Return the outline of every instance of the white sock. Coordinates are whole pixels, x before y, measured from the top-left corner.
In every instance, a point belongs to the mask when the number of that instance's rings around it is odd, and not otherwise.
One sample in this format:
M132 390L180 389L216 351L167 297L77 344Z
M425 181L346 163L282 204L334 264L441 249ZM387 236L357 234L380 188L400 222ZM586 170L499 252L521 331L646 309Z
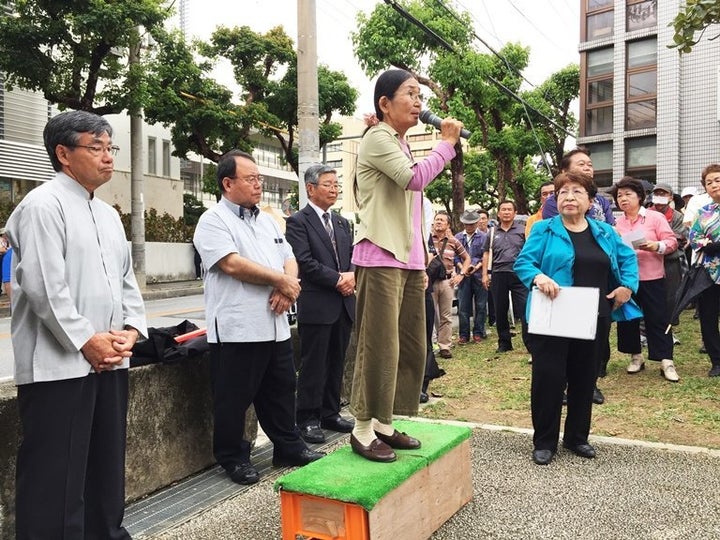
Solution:
M375 431L388 436L392 436L395 430L391 424L385 424L373 418L373 428Z
M354 427L352 433L359 442L364 446L369 446L376 437L372 427L374 422L372 420L360 420L356 418Z

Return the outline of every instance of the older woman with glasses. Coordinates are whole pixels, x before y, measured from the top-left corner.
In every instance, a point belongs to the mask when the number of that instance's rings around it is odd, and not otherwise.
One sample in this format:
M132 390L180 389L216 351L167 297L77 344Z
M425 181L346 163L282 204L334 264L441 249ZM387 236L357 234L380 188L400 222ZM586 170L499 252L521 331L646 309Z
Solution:
M395 449L415 449L420 447L421 441L393 429L392 414L417 415L426 357L425 322L426 253L422 224L422 193L455 155L454 147L460 136L461 122L451 119L442 120L440 133L442 140L427 157L414 161L405 137L407 131L418 123L422 102L419 83L408 71L390 70L380 74L375 86L374 97L375 117L360 141L354 190L359 208L359 226L352 262L356 265L357 304L356 319L357 347L350 409L357 420L351 436L352 451L369 460L387 462L396 460Z
M637 255L640 275L640 285L634 297L642 309L648 346L648 359L661 362L661 373L669 382L677 382L679 378L673 360L673 337L665 332L670 322L669 308L666 298L666 288L664 264L664 256L676 250L678 246L677 240L665 217L658 212L647 210L643 205L646 195L644 187L640 181L631 177L624 177L613 186L612 193L617 206L624 212L616 221L616 229L628 243L633 246ZM645 361L641 352L640 329L640 319L630 321L618 322L617 328L618 342L618 351L631 354L631 360L626 370L628 374L636 374L645 368Z
M580 457L593 458L597 452L588 442L591 420L593 395L599 351L598 340L605 339L613 311L629 301L638 284L637 260L633 252L608 224L585 216L597 191L590 176L562 172L554 180L555 195L560 215L534 224L531 241L526 242L514 265L514 269L519 278L529 289L534 286L543 294L555 299L561 287L576 286L598 288L599 302L596 337L591 340L532 334L533 357L531 391L531 409L534 432L533 461L539 465L548 465L557 451L564 389L567 383L567 414L564 430L563 446Z

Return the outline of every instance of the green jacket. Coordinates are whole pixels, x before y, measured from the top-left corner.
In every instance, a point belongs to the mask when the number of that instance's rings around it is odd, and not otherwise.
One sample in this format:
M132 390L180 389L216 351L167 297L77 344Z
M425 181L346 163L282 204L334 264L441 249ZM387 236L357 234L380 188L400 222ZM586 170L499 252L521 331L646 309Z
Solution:
M376 126L369 129L361 140L357 164L357 201L359 208L359 224L356 242L365 239L393 254L398 261L407 263L413 239L412 220L413 198L420 195L406 189L413 175L413 160L404 153L400 143L398 133L385 123L381 122Z

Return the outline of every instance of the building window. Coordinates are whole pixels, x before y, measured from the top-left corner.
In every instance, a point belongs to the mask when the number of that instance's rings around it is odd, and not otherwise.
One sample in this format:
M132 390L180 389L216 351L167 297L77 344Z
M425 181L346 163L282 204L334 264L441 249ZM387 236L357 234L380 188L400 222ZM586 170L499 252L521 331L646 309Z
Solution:
M594 174L593 179L598 187L609 187L613 185L612 164L612 156L613 146L611 141L585 145L590 153L591 160L593 165Z
M585 111L584 134L588 136L608 133L612 133L613 123L613 48L605 48L589 52L585 54L586 64L586 88L584 93Z
M626 13L626 30L629 32L636 30L647 28L651 28L657 26L657 0L627 0Z
M156 151L157 153L156 144L156 137L148 137L148 174L153 174L153 175L157 173L156 160Z
M625 140L626 154L626 173L631 176L653 182L656 180L656 136L646 137L630 138Z
M592 41L592 40L609 38L613 36L614 19L613 0L587 0L586 7L586 20L585 35L582 41Z
M171 177L170 168L171 158L170 141L166 140L163 140L162 153L162 175L165 177Z
M626 116L625 129L630 130L656 127L657 93L657 42L656 38L627 43L626 104Z

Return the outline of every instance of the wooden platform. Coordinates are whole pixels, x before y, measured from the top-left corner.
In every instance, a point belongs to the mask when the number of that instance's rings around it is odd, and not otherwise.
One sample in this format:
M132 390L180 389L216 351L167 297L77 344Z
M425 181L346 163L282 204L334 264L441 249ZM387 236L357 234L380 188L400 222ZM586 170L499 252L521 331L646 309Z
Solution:
M398 451L398 460L393 463L372 463L354 454L349 447L345 447L320 460L280 478L274 486L280 490L283 540L313 539L322 540L379 540L426 539L472 498L469 436L472 430L464 427L406 421L397 421L396 428L420 439L424 445L417 451Z

